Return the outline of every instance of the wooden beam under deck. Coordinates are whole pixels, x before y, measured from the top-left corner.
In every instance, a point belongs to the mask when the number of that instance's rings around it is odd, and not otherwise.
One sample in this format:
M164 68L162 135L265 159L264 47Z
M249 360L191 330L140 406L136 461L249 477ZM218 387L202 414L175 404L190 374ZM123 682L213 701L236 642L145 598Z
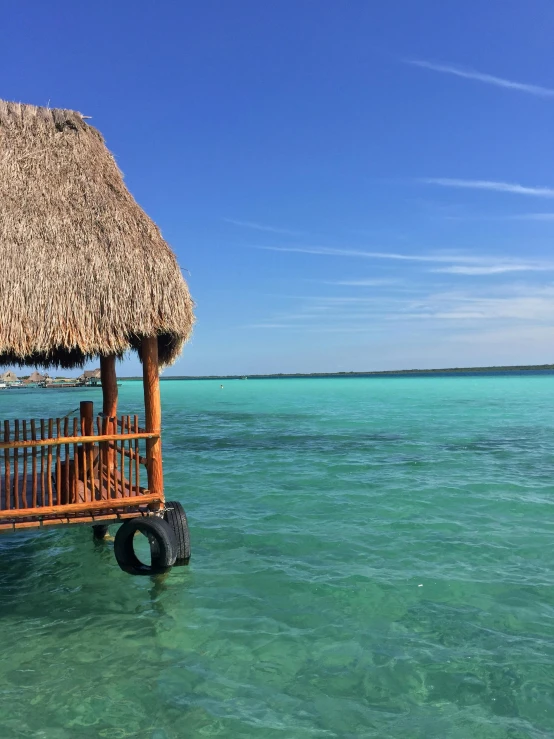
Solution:
M30 521L23 520L19 521L0 522L0 534L5 533L11 533L18 530L37 529L45 526L66 525L89 525L117 523L130 518L143 517L154 515L152 511L147 508L138 508L136 507L131 510L119 512L113 512L109 514L103 513L92 515L64 516L61 514L55 517L50 518L38 519Z
M25 508L6 510L0 511L0 522L6 519L51 516L62 516L68 513L91 513L95 511L103 511L107 512L111 509L115 512L120 509L134 506L145 505L150 505L163 502L159 494L151 493L147 490L143 495L115 499L108 499L62 505L45 506L34 508Z

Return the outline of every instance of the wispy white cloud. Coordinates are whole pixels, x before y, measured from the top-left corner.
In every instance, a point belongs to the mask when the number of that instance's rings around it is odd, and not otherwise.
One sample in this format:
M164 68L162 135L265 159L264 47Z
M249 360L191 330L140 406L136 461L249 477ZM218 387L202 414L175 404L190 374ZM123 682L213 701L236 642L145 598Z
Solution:
M481 330L471 330L467 332L460 331L455 333L449 333L444 337L444 341L452 341L457 345L461 342L467 343L472 347L478 346L480 354L493 346L509 347L512 353L515 348L519 350L526 363L537 364L550 362L551 358L548 354L548 349L554 342L554 325L541 325L517 324L499 328L495 326ZM539 349L545 348L536 359L532 357Z
M467 254L451 252L442 252L430 254L408 254L392 252L381 252L311 246L258 246L254 248L282 252L302 253L315 255L349 257L435 264L443 264L448 266L431 269L430 272L463 275L491 275L511 272L554 271L554 261L529 259L525 261L516 258L508 257ZM377 286L385 284L379 281L363 280L355 281L340 281L332 284L338 284L354 286L358 285Z
M480 276L500 274L515 272L554 270L554 264L541 262L533 263L500 263L480 266L462 265L455 265L433 269L432 272L472 276Z
M492 294L481 291L471 292L448 292L428 295L425 301L411 306L404 312L390 313L389 317L395 319L431 319L457 321L521 321L552 325L554 324L554 286L516 285L505 286Z
M519 82L451 64L447 64L435 63L423 60L405 60L408 64L441 73L453 75L459 77L476 81L495 86L529 94L540 97L547 98L554 97L554 89L538 85Z
M396 279L387 279L371 279L349 280L321 281L322 284L341 286L366 287L392 287L403 284L403 281Z
M291 230L284 228L276 227L255 222L224 218L223 220L227 223L236 226L258 231L267 232L281 235L298 236L302 236L304 232Z
M512 220L540 221L548 222L549 221L554 221L554 213L550 212L546 212L540 213L530 213L518 214L505 217Z
M386 296L382 299L351 297L309 296L302 298L287 312L273 313L249 327L263 329L281 329L314 332L339 331L348 332L379 331L386 332L394 324L394 331L412 331L411 326L418 323L425 324L425 330L441 331L445 323L449 323L449 330L456 332L470 327L515 326L524 324L530 326L554 326L554 284L539 285L519 282L495 287L473 288L469 290L448 290L440 292L427 292L415 300L413 297L393 298Z
M366 325L355 326L349 325L315 325L283 324L259 323L257 324L247 324L239 327L245 329L274 329L308 333L373 333L385 330L381 327L370 323Z
M554 212L534 212L516 214L518 213L490 214L476 213L460 215L453 215L447 214L440 217L444 220L457 221L492 221L496 222L503 221L523 221L546 222L554 222Z
M420 178L419 182L426 184L452 188L460 188L491 191L545 198L554 198L554 188L539 186L525 186L515 183L508 183L495 181L481 180L470 180L450 178Z
M326 256L353 257L371 259L384 259L398 261L433 262L452 262L456 260L463 261L479 261L481 257L443 253L425 255L419 254L408 254L392 252L368 251L320 246L302 245L280 246L257 245L252 248L271 251L308 254Z

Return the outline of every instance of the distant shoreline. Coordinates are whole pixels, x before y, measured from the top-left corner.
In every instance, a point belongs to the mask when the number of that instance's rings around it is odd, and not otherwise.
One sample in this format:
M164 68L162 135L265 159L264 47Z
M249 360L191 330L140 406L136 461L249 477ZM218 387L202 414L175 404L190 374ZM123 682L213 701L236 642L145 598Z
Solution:
M554 371L554 364L546 365L505 366L431 369L417 369L381 371L320 373L288 373L241 375L180 376L171 376L161 377L161 381L190 380L237 380L246 379L250 380L263 379L342 378L399 376L412 376L473 374L533 372L543 372ZM120 380L143 380L140 376L119 377Z

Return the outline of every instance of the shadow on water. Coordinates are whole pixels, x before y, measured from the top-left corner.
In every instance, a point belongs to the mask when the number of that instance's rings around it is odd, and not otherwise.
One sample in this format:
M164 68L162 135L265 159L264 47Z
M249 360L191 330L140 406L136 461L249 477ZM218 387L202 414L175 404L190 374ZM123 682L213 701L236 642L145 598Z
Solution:
M0 619L12 619L15 614L22 618L58 618L62 612L64 620L81 618L84 614L116 614L128 609L135 613L153 610L159 615L164 615L163 595L168 590L168 574L136 578L120 571L115 559L112 540L101 541L93 539L90 527L84 526L73 529L4 535L0 541ZM141 581L137 592L135 580Z
M294 420L299 421L304 421L312 417L306 413L275 411L277 412L258 410L252 412L242 411L234 411L223 409L219 409L216 411L202 410L202 413L192 413L174 416L178 421L197 426L198 424L215 422L218 423L222 422L226 424L233 423L244 423L248 425L254 423L262 425L283 421L289 423ZM172 418L170 410L165 417L166 421Z
M381 445L395 445L410 442L400 435L375 433L331 434L297 434L285 433L261 434L244 433L218 436L208 435L198 435L192 436L175 433L171 442L166 442L166 450L185 449L189 452L218 451L230 450L243 451L247 450L258 451L278 451L312 449L324 452L342 453L346 451L350 451L375 449Z

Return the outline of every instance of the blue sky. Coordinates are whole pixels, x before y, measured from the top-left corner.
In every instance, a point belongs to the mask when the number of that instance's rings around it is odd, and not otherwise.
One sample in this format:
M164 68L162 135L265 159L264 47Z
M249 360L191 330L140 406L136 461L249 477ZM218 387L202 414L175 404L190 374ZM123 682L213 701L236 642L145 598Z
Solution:
M388 3L320 0L198 0L194 2L97 1L90 4L29 0L3 8L2 98L81 111L103 132L134 196L158 224L178 255L197 305L197 326L183 356L167 374L193 374L332 371L552 362L554 358L554 165L554 5L548 0L451 0L392 0ZM131 356L120 369L121 374L138 373L139 361Z

